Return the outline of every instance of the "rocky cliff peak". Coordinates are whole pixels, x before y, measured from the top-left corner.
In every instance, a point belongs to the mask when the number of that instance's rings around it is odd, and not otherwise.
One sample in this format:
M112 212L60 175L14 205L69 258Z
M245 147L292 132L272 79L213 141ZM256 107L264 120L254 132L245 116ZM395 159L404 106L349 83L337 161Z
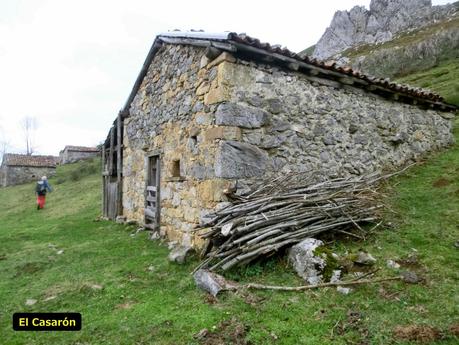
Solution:
M321 59L328 59L351 47L366 44L372 44L384 42L390 40L398 33L407 30L416 29L453 15L457 10L457 4L449 4L442 6L432 6L431 0L371 0L369 11L364 6L355 6L349 11L337 11L334 16L330 25L316 45L313 55L313 57Z

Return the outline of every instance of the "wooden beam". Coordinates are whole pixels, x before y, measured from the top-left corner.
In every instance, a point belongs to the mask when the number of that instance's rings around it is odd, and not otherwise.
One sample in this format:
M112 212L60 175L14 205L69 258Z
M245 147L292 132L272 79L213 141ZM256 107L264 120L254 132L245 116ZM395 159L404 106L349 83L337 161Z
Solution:
M343 84L348 85L353 85L354 83L354 82L353 78L345 77L341 77L343 78L339 78L338 81Z
M298 71L300 66L299 65L298 63L290 62L292 63L288 63L287 67L288 65L288 69L289 68L295 71Z
M114 131L115 127L112 127L110 130L110 140L109 155L108 170L111 176L113 173L113 164L114 146L114 139L115 141Z
M205 51L205 55L209 60L213 60L219 56L222 52L221 50L213 46L208 46Z
M197 46L204 47L208 47L209 45L209 41L207 40L188 38L172 37L168 37L160 36L159 39L163 42L173 44L180 44ZM216 42L212 41L212 46L220 49L229 51L233 52L237 51L237 49L233 44L221 42Z
M118 186L117 191L117 215L122 215L122 158L122 147L123 125L122 115L120 111L116 122L117 126L117 182Z
M104 174L105 168L105 147L103 144L101 152L102 157L101 162L102 167L101 171L102 183L102 214L105 218L106 214L105 210L106 206L106 199L105 180Z

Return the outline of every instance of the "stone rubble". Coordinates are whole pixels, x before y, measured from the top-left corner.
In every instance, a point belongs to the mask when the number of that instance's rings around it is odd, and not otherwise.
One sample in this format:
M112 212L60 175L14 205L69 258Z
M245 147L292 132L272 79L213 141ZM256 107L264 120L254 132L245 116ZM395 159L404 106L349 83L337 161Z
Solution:
M189 255L193 250L190 246L175 246L171 251L168 256L168 261L173 262L180 264L184 264L186 260Z
M234 283L227 280L223 277L217 274L203 269L199 269L199 270L195 272L193 276L196 284L199 288L209 293L213 296L216 297L219 292L223 290L229 289L233 289L238 286Z
M357 254L357 256L354 260L355 263L363 265L373 265L375 264L377 260L369 253L363 251L359 251Z
M317 284L322 282L322 272L326 265L325 259L320 255L316 255L314 251L325 244L321 241L313 238L308 238L291 247L288 252L288 259L299 276L306 280L311 285Z
M400 263L399 265L396 261L392 260L387 260L386 265L388 268L395 269L399 269L400 267Z

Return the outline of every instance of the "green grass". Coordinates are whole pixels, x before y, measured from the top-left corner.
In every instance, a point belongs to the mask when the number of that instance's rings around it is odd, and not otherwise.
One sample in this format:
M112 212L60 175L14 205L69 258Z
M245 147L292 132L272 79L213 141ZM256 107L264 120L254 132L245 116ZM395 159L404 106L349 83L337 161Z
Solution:
M448 102L459 106L459 58L442 62L436 67L427 70L414 73L402 78L398 78L397 82L404 83L429 89L442 95L445 99Z
M316 45L313 45L303 50L298 53L301 56L311 56L313 53L315 49Z
M301 293L255 292L248 295L225 293L215 302L195 287L190 274L197 261L181 266L167 262L167 247L162 243L149 241L144 233L133 235L136 228L97 220L100 212L100 176L94 173L75 181L69 177L79 164L60 167L56 178L50 180L55 190L48 197L46 208L40 212L35 209L33 184L0 189L0 344L195 344L199 341L192 336L204 328L216 332L222 331L229 344L232 336L220 327L222 321L229 320L245 326L247 340L254 344L356 344L362 341L372 344L402 343L392 337L395 325L426 324L445 330L455 322L459 322L458 277L459 268L458 251L453 245L459 238L459 145L432 157L427 162L413 168L405 175L394 179L389 202L398 213L389 215L395 228L378 230L368 241L359 243L343 239L331 248L339 253L365 248L376 257L381 268L380 276L394 275L385 266L385 260L403 257L417 250L421 262L420 273L427 279L423 284L411 285L395 282L357 287L350 295L341 295L332 288ZM79 332L13 332L11 322L13 312L80 312L83 316L83 329ZM274 284L297 285L302 284L282 259L273 260L231 273L233 279ZM445 332L445 338L437 344L457 344L458 339ZM351 322L348 315L350 311L361 313L358 322ZM450 183L437 188L432 185L442 177ZM34 306L26 306L25 301L32 298L38 300ZM59 256L56 250L64 250Z

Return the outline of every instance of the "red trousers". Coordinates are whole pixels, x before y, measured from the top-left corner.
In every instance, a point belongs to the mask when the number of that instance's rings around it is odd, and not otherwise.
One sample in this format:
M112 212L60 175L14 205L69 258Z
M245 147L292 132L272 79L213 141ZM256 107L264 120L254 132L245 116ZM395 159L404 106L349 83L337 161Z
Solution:
M38 195L37 198L37 204L40 209L44 208L46 199L46 196L44 195Z

